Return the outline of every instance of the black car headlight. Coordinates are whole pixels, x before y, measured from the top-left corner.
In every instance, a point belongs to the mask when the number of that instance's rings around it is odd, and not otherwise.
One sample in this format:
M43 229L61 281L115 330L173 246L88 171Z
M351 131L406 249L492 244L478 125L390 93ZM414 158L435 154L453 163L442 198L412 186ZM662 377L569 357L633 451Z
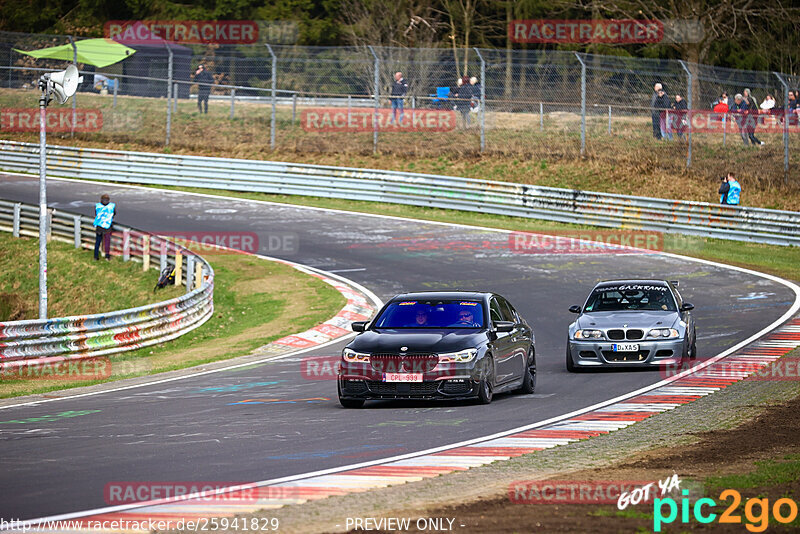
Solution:
M653 339L662 338L675 338L679 337L679 333L676 329L668 328L660 328L656 329L651 329L648 333L648 338L655 338Z
M580 329L575 332L574 337L576 339L587 339L591 340L596 339L603 339L604 336L601 330L593 329Z
M350 349L344 349L342 355L343 359L348 362L363 362L365 363L370 362L370 354L357 352Z
M438 355L439 363L464 363L472 361L478 355L478 351L475 347L470 349L466 349L458 352L450 353L443 353Z

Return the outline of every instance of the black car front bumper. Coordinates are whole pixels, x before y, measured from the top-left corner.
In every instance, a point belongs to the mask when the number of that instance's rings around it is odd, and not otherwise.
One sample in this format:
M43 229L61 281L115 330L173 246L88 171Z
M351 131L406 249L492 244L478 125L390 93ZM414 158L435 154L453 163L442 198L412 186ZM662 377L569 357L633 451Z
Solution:
M358 377L339 377L339 390L340 398L357 400L382 399L458 399L477 398L479 390L479 382L470 377L451 377L419 382L386 382Z

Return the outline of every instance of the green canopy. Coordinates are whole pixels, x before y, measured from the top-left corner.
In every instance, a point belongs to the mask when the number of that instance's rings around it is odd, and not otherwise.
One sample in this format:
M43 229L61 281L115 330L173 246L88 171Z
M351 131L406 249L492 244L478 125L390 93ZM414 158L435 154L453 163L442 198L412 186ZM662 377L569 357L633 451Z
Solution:
M77 62L101 68L118 62L134 54L137 51L110 39L99 38L74 41L77 49ZM53 59L73 62L73 48L71 44L57 46L31 51L13 50L39 59Z

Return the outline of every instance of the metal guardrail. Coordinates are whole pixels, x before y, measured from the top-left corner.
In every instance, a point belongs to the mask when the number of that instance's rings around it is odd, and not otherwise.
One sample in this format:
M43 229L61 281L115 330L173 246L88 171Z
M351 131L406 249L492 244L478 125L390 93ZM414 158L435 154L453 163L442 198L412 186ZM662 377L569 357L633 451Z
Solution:
M139 260L146 272L151 266L163 268L168 265L176 267L176 284L185 283L188 293L176 298L140 307L105 313L38 320L0 322L0 368L18 367L32 364L31 360L52 362L61 360L102 356L157 344L176 338L200 326L213 315L214 270L202 257L168 240L115 223L113 237L115 249L121 250L123 261ZM95 234L90 217L50 209L48 234L51 239L73 243L77 248L93 249ZM0 230L12 232L14 236L38 237L38 206L0 201Z
M48 146L48 175L69 178L298 195L393 203L506 215L612 228L637 229L779 245L800 245L800 213L796 212L622 195L435 175L237 159L132 152L98 149ZM0 140L0 170L36 174L38 170L39 145Z

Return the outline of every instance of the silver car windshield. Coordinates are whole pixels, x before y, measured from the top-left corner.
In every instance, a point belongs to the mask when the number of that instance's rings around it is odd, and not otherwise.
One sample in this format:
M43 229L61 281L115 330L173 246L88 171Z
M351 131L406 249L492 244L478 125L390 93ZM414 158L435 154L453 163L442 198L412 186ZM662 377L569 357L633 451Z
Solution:
M597 288L593 291L584 307L584 312L625 311L643 310L648 311L662 311L675 312L677 308L674 297L666 286L641 285L623 285Z

